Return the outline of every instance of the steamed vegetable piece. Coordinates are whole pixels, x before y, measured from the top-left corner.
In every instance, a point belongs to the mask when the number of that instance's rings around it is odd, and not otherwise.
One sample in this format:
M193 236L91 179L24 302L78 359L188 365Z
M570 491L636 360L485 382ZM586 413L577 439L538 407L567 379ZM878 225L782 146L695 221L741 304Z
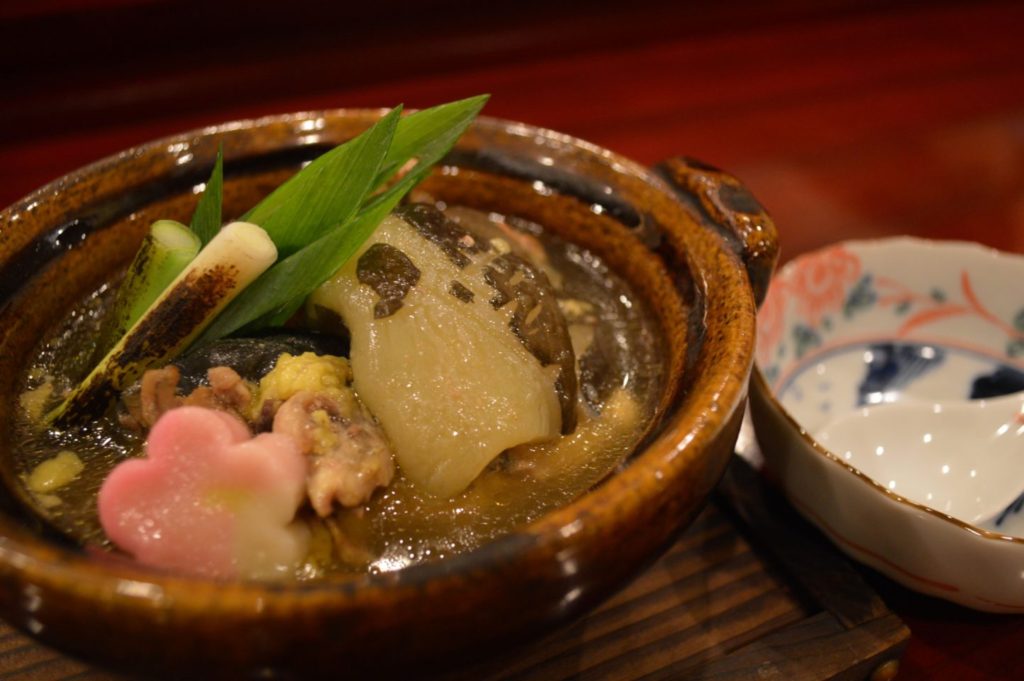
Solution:
M547 278L510 250L508 242L472 235L431 206L406 206L384 220L360 253L310 296L306 311L315 323L328 327L340 317L351 333L351 362L356 392L385 429L404 475L429 494L448 497L466 488L499 453L516 445L552 440L575 425L576 386L575 361L565 322Z
M201 245L199 237L183 224L172 220L158 220L152 224L125 276L120 286L112 309L104 323L98 348L105 352L129 329L198 253Z
M276 260L277 252L272 241L261 228L250 223L238 222L225 226L165 290L66 400L46 417L48 422L68 425L80 423L103 411L115 395L140 377L146 369L166 360L186 347L236 295L267 269Z
M30 491L36 494L44 494L51 493L66 485L79 475L84 470L84 464L74 451L68 450L62 450L53 457L42 462L33 469L26 480L26 484Z

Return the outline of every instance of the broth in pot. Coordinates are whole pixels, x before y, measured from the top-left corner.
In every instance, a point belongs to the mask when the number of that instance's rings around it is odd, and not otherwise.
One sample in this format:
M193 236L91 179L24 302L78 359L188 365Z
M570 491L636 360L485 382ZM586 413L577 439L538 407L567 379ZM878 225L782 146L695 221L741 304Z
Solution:
M88 372L95 358L93 348L116 289L113 281L83 299L40 345L21 382L18 471L40 514L65 534L86 545L128 550L144 562L206 575L312 579L328 574L390 571L471 549L576 498L623 464L651 422L659 386L659 333L642 303L599 257L526 221L465 208L424 203L404 205L391 215L338 273L318 288L285 326L267 334L213 342L148 372L87 429L44 428L45 413ZM155 532L191 534L229 545L222 556L179 550L178 562L146 557ZM206 445L220 438L235 448L262 449L244 461ZM253 472L251 460L277 461L275 472ZM220 483L195 487L199 469L208 470ZM153 509L153 498L186 498L185 503ZM231 521L211 521L212 514L226 509ZM254 512L250 497L270 500ZM156 517L163 529L143 528Z

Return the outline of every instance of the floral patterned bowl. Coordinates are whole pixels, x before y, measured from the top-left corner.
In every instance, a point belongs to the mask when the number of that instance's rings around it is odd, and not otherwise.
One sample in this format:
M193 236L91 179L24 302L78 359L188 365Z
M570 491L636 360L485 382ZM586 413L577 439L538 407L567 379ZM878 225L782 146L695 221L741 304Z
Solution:
M842 243L791 261L774 279L758 318L757 366L751 392L751 413L768 474L777 479L794 506L851 556L915 590L983 610L1024 613L1024 515L1013 505L990 527L974 526L904 497L895 482L880 474L880 465L871 478L816 441L813 435L835 418L863 406L911 399L936 401L969 400L1024 390L1024 294L1019 284L1024 278L1024 258L967 243L896 239ZM979 441L978 459L985 456Z

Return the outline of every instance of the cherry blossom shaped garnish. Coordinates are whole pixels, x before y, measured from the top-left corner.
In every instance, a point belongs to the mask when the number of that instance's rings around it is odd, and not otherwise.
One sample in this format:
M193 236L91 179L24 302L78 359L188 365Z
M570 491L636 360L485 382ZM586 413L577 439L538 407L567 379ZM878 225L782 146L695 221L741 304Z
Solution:
M121 462L103 482L98 499L100 522L111 541L143 563L193 575L223 578L239 577L260 578L287 576L304 556L308 539L304 530L291 522L304 497L307 462L294 438L284 434L265 433L252 437L246 425L234 415L202 407L186 406L167 411L152 428L146 442L147 457Z

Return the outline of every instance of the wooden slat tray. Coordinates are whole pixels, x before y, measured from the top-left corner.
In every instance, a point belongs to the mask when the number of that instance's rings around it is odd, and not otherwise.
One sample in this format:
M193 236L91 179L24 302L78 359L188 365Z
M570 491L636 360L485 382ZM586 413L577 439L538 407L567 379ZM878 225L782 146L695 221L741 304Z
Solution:
M620 593L580 621L532 645L443 677L448 681L478 679L699 679L720 681L757 678L802 681L822 679L891 679L910 632L830 544L764 486L756 473L738 456L731 465L714 500L669 552ZM27 681L87 681L118 678L59 655L0 623L0 679Z

